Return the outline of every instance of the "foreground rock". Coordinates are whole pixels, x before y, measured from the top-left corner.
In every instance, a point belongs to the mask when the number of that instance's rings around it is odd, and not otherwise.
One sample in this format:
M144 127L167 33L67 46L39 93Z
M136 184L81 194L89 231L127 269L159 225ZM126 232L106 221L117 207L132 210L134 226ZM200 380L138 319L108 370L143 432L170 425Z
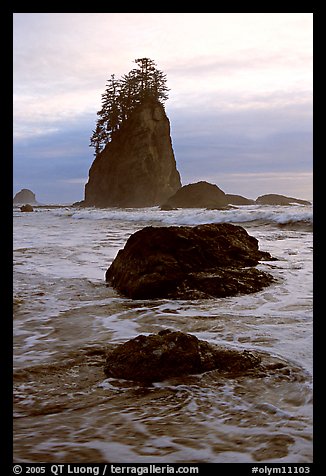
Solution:
M170 134L170 123L163 106L157 101L146 101L137 107L121 127L114 135L112 139L96 157L89 172L89 180L85 187L85 199L79 206L115 207L145 207L159 205L178 190L181 186L180 176L177 170Z
M258 250L258 241L247 233L243 227L225 223L221 224L207 224L194 227L147 227L133 234L128 240L124 248L118 254L106 273L106 282L125 296L135 299L169 298L184 299L194 299L231 296L241 293L250 293L258 291L273 282L272 276L253 267L261 260L272 260L271 254Z
M29 204L26 204L20 207L21 212L32 212L34 211L33 207Z
M291 368L286 362L262 352L244 350L242 351L215 345L199 339L196 336L178 331L172 331L168 329L161 331L157 334L152 334L147 336L141 335L124 343L119 345L107 353L104 371L107 377L130 380L148 383L175 377L181 377L216 370L221 377L233 378L245 376L260 377L275 375L292 380L298 380L303 379L296 367Z
M267 194L265 195L259 196L256 200L257 205L258 204L267 205L290 205L294 203L295 204L307 205L311 205L311 202L305 200L297 199L292 197L288 197L283 195L275 194Z
M228 206L228 201L224 192L216 185L203 181L187 185L186 185L181 188L165 202L160 207L165 210L176 208L224 208Z
M37 204L35 195L31 190L27 189L23 189L15 195L13 201L14 204Z
M254 354L247 351L241 352L229 349L219 348L199 339L193 335L187 334L177 331L164 330L156 334L147 336L141 335L118 346L112 351L108 353L105 368L105 374L109 377L140 381L160 381L170 377L182 376L192 374L197 374L216 369L237 374L256 367L260 364L261 359Z

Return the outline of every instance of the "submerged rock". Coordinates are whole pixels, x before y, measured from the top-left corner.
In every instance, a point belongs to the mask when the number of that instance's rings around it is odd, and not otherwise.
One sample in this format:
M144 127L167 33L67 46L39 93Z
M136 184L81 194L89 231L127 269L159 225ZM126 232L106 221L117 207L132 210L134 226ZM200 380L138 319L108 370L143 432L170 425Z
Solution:
M295 204L307 205L311 205L311 202L304 200L277 194L267 194L265 195L259 196L256 200L257 205L258 204L269 205L290 205L294 203Z
M182 187L172 196L168 200L162 204L161 208L165 210L167 209L180 208L209 208L222 209L227 207L228 201L225 194L217 185L209 183L205 181L200 181L200 182L189 184Z
M34 211L33 207L29 204L26 204L20 207L21 212L32 212Z
M273 260L270 254L259 250L257 239L249 235L243 227L225 223L220 224L208 224L191 227L182 226L160 227L147 227L133 234L128 240L124 249L120 250L106 273L106 282L124 295L134 299L170 298L185 299L194 299L231 296L240 293L250 293L258 291L273 282L272 276L253 267L261 260Z
M107 354L106 362L104 370L107 377L111 377L146 382L161 381L170 377L185 376L191 374L197 374L216 369L229 375L237 375L260 366L261 359L257 353L233 350L215 346L199 339L193 335L167 329L147 336L141 335L118 346Z
M97 155L89 171L89 180L85 187L85 199L81 206L114 207L146 207L159 205L178 190L181 186L180 176L177 170L170 134L170 125L169 120L161 103L152 100L146 101L139 105L112 138L103 151Z

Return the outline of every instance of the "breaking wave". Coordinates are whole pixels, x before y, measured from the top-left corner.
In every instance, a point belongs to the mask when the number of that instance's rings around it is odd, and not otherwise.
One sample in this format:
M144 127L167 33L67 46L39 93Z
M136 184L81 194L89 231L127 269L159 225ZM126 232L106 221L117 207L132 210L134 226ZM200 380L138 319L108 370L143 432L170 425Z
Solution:
M91 208L75 211L71 210L68 212L65 210L58 212L62 215L67 215L78 220L104 220L115 221L142 222L146 224L177 225L197 225L207 223L248 223L260 225L271 225L276 226L301 228L311 232L313 224L313 211L312 207L302 206L291 206L287 207L273 206L245 206L228 210L185 209L180 209L168 211L162 211L158 208L124 209L115 208L105 209L95 209Z

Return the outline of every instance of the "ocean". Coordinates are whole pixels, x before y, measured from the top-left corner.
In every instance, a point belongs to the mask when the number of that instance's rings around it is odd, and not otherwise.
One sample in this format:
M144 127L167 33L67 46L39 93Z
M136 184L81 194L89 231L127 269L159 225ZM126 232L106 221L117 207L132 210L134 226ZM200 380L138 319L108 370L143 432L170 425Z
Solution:
M62 207L36 208L33 213L22 213L18 207L13 209L14 237L14 372L14 462L93 463L235 463L271 462L312 463L312 437L313 273L312 206L273 206L251 205L224 210L185 209L162 211L157 207L140 209L106 209ZM174 300L133 300L123 297L106 285L104 275L111 262L131 234L146 226L194 225L215 222L226 222L240 225L259 240L259 249L269 252L278 261L262 262L257 266L275 276L275 283L256 293L226 298L188 301ZM145 385L106 377L102 369L107 349L140 334L148 335L167 328L187 332L207 341L236 349L258 350L266 352L300 368L301 378L249 377L225 378L216 371Z

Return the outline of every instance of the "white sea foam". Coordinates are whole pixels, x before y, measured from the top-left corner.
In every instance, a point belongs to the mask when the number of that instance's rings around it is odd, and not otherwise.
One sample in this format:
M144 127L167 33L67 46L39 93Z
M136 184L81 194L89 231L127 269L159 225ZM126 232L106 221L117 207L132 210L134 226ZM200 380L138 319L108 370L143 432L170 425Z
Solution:
M121 343L140 334L148 334L167 328L189 332L204 340L237 349L255 349L269 353L298 366L310 376L312 372L312 233L308 231L313 219L312 206L275 207L251 205L223 211L217 210L187 209L162 211L156 207L147 209L86 209L64 208L39 209L33 213L14 212L14 370L33 371L18 387L17 400L22 404L15 413L20 419L15 431L15 451L17 461L54 460L84 462L88 451L94 461L98 453L104 461L139 462L177 462L183 461L218 462L286 461L299 463L310 462L312 457L311 428L311 383L263 379L251 380L222 380L213 375L193 376L183 382L167 381L147 387L107 380L96 362L78 366L81 350ZM274 275L277 282L257 293L220 299L190 301L125 299L112 289L105 286L104 273L130 235L145 226L192 225L214 222L228 222L242 225L258 239L260 249L271 253L278 261L261 262L257 267ZM65 378L64 369L68 362L72 366ZM22 387L32 379L33 385ZM100 377L94 381L96 371Z
M185 209L166 211L162 211L157 208L139 209L85 209L76 211L72 215L72 219L83 220L104 220L134 222L155 222L167 225L196 225L216 222L221 223L226 222L233 223L262 222L279 224L294 223L301 223L313 224L313 212L312 207L299 205L276 207L250 205L228 210ZM60 211L59 214L65 216L71 216L70 212Z

